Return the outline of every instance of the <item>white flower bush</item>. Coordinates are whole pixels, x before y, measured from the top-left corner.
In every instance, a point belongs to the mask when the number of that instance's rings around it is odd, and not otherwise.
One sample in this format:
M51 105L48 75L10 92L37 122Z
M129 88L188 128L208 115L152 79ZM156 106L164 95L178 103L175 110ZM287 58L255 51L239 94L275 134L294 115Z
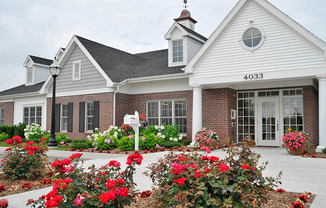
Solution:
M32 123L31 125L27 125L25 129L24 130L24 135L27 140L31 140L35 142L40 142L41 140L41 138L45 138L49 136L49 132L45 130L42 130L39 124L36 124Z

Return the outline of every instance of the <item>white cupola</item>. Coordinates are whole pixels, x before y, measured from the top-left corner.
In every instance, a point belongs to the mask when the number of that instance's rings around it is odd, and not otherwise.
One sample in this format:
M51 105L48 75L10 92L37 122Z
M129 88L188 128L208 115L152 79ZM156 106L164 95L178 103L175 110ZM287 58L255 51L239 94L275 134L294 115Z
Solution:
M208 39L194 31L195 29L196 20L192 18L190 12L186 9L184 9L179 17L174 19L174 22L172 26L168 31L164 37L168 42L168 66L171 67L179 66L183 66L187 65L190 60L191 60L205 42Z

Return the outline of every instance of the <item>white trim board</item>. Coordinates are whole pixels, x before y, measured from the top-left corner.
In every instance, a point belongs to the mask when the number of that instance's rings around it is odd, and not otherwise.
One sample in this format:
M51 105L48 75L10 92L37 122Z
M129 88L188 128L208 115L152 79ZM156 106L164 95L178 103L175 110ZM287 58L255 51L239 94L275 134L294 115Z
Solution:
M114 89L112 88L103 88L99 89L85 90L78 91L64 92L60 93L56 93L56 97L74 96L80 95L97 94L101 93L114 92ZM52 96L52 94L48 94L47 97L47 98L51 98Z

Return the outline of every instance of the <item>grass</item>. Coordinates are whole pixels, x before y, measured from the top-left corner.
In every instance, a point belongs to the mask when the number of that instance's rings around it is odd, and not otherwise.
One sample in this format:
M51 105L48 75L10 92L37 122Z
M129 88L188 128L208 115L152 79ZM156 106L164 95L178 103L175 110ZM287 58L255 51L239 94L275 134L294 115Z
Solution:
M69 146L60 146L62 145L59 146L55 148L49 148L52 150L59 150L64 151L68 150Z
M11 145L4 142L0 142L0 147L11 147Z

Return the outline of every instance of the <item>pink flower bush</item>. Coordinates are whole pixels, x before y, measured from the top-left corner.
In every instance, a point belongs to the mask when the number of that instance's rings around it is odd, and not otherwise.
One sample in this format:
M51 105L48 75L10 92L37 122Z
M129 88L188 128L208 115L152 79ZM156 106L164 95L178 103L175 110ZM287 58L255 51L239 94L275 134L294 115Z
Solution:
M195 141L198 143L210 144L218 140L219 139L217 133L212 130L213 129L208 130L204 128L200 130L199 130L195 136Z
M297 150L303 147L309 143L309 139L310 139L308 135L304 132L302 132L290 131L290 132L282 137L283 147L285 147L290 150Z

